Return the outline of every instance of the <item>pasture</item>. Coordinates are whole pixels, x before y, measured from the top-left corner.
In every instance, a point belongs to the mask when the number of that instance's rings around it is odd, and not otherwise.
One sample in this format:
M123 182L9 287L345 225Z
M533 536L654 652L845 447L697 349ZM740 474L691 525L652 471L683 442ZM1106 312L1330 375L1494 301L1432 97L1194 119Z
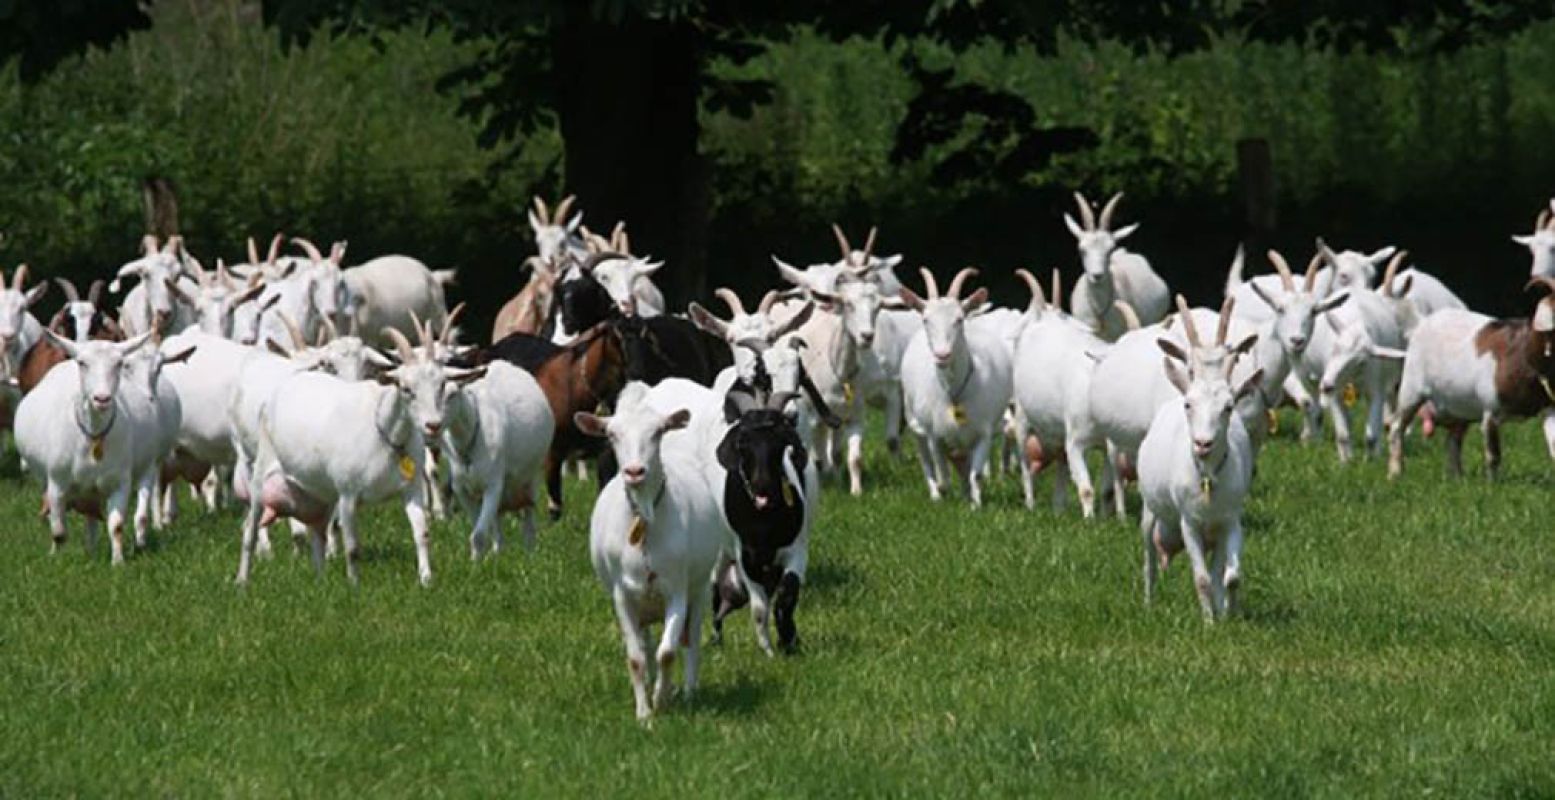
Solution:
M992 481L980 513L958 500L929 504L915 461L892 459L869 437L863 499L827 484L799 618L803 653L769 660L756 649L746 611L731 619L723 646L705 649L701 693L642 726L634 720L619 632L586 558L591 489L570 479L567 517L542 529L538 549L524 553L509 520L509 552L481 564L468 561L463 516L434 525L434 586L418 588L406 521L391 503L364 515L363 583L351 589L337 560L322 582L283 540L244 592L230 584L238 556L236 511L209 517L185 501L183 518L119 570L109 567L106 539L85 559L76 519L68 549L50 558L36 489L16 476L13 455L0 490L6 556L0 574L0 796L293 795L755 796L922 795L1547 796L1555 792L1555 560L1547 511L1552 479L1536 424L1509 426L1502 480L1444 478L1441 442L1411 439L1408 472L1390 485L1378 460L1340 467L1329 444L1302 447L1291 439L1295 416L1287 412L1281 436L1262 454L1247 514L1245 613L1223 626L1202 623L1184 562L1172 563L1155 607L1142 606L1138 530L1109 518L1094 524L1047 507L1050 474L1039 479L1039 509L1025 511L1014 475ZM1478 472L1478 434L1470 434L1468 466Z

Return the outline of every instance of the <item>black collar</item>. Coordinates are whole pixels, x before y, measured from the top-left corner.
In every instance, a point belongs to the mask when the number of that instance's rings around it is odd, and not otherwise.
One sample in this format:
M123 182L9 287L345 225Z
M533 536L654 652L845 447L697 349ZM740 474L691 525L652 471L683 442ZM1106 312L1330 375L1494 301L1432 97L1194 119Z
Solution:
M117 416L117 402L111 406L111 412L107 421L100 431L94 432L89 429L79 405L74 416L78 430L93 443L105 438L116 422Z

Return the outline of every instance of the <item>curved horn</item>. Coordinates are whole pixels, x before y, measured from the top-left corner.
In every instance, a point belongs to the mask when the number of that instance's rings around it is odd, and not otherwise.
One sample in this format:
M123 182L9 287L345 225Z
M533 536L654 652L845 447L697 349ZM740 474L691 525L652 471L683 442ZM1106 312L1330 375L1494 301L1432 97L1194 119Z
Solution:
M284 234L278 232L272 238L268 251L265 263L269 265L274 265L279 257L279 252L285 237Z
M1183 295L1177 294L1175 300L1184 328L1185 333L1191 347L1198 348L1202 346L1192 313Z
M105 281L101 279L95 279L89 287L88 291L87 302L94 306L98 306L102 292L105 286Z
M567 195L557 205L553 219L553 223L557 225L566 225L566 217L576 199L576 195Z
M1063 298L1061 287L1061 274L1059 269L1055 267L1052 274L1052 280L1051 284L1052 288L1051 301L1058 310L1062 310Z
M926 290L928 294L927 299L932 300L940 297L938 285L932 272L926 267L920 267L920 274L924 281Z
M1116 209L1117 205L1121 200L1123 196L1123 192L1118 192L1111 197L1106 204L1101 212L1098 222L1098 228L1102 230L1111 230L1112 217Z
M714 296L720 299L727 305L730 310L732 315L739 316L743 316L747 315L742 302L738 295L730 289L726 287L720 287L714 291Z
M143 256L151 256L159 253L158 237L152 234L147 234L143 236L141 244Z
M864 245L862 263L866 265L871 261L878 232L878 226L871 226Z
M414 362L415 358L414 351L409 341L399 329L385 326L380 333L393 341L402 364L408 364Z
M465 310L466 306L465 302L460 302L445 316L445 320L437 340L446 345L451 344L451 336L454 330L455 323Z
M317 247L310 240L300 237L293 237L291 241L295 245L301 248L312 261L319 262L326 260Z
M834 222L831 227L839 247L842 259L846 261L850 259L852 251L851 244L838 224Z
M1047 301L1040 283L1031 272L1023 268L1015 269L1015 273L1027 286L1031 295L1028 311L1040 311L1046 308Z
M299 351L305 349L307 345L301 331L295 322L289 315L284 312L277 311L277 314L286 330L295 350Z
M1123 319L1125 330L1130 331L1139 330L1142 326L1140 319L1132 306L1127 302L1120 299L1114 301L1114 307Z
M1288 293L1294 294L1296 290L1293 274L1285 258L1277 251L1271 248L1267 252L1267 257L1279 275L1283 289Z
M247 237L247 253L250 264L257 266L259 262L256 239L251 235Z
M60 287L68 302L73 303L77 303L81 302L77 287L68 279L61 277L56 277L55 281Z
M1391 258L1384 271L1381 283L1382 294L1386 296L1392 296L1392 284L1402 263L1408 255L1408 251L1400 250Z
M1095 214L1088 201L1079 191L1075 191L1073 195L1081 215L1081 219L1082 227L1087 231L1092 231L1096 230L1096 219Z
M12 290L20 292L23 288L26 280L29 268L27 264L21 264L12 276Z
M966 267L959 271L952 280L947 291L946 296L952 299L960 299L960 293L967 278L972 277L976 277L980 271L972 267Z
M1227 295L1220 310L1219 321L1216 336L1216 344L1223 347L1226 343L1235 302L1233 295Z
M1304 291L1310 293L1315 290L1317 274L1321 264L1325 257L1321 251L1313 255L1310 260L1305 273L1304 282Z
M758 306L757 313L764 316L768 314L773 305L782 298L782 293L775 290L769 290L763 297Z
M1535 232L1543 230L1549 227L1553 215L1550 209L1541 209L1537 216L1534 228Z
M541 196L535 195L533 198L533 203L542 222L549 222L552 218L547 204Z
M419 343L423 348L430 348L432 341L430 328L430 324L424 324L414 309L410 309L409 314L414 328L418 335Z
M586 274L591 274L593 269L597 266L607 261L625 259L626 257L624 254L612 252L602 252L589 255L579 266L580 271Z

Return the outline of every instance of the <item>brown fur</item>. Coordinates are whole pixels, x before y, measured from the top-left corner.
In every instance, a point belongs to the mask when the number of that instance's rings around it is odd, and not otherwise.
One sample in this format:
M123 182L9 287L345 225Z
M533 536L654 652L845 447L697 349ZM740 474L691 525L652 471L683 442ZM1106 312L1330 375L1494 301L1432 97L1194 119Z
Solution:
M1546 390L1545 385L1555 387L1555 358L1549 353L1555 346L1555 337L1533 331L1527 319L1492 320L1475 335L1475 350L1478 355L1490 354L1496 362L1494 384L1502 415L1509 417L1530 417L1555 404Z
M528 283L498 311L493 327L491 340L494 344L512 333L538 334L547 321L552 303L557 274L548 268L537 267L532 270Z
M573 418L577 411L595 411L603 402L612 401L625 382L625 354L620 340L607 321L598 325L578 337L576 342L560 351L533 370L533 375L545 394L553 412L555 431L546 461L547 487L553 518L559 516L561 507L561 470L566 458L576 452L598 447L598 440L584 434L577 428Z

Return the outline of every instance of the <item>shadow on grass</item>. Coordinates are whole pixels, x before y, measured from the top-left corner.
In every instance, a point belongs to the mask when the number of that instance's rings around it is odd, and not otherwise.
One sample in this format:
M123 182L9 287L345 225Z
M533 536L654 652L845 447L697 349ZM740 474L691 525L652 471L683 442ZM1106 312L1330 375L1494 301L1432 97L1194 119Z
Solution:
M804 588L812 591L825 592L857 582L858 572L850 566L834 561L815 564L809 567L805 575Z
M699 687L694 699L686 707L686 712L691 716L751 716L765 704L770 693L768 687L754 682L747 676L741 676L731 684L720 683L711 685L705 684Z

